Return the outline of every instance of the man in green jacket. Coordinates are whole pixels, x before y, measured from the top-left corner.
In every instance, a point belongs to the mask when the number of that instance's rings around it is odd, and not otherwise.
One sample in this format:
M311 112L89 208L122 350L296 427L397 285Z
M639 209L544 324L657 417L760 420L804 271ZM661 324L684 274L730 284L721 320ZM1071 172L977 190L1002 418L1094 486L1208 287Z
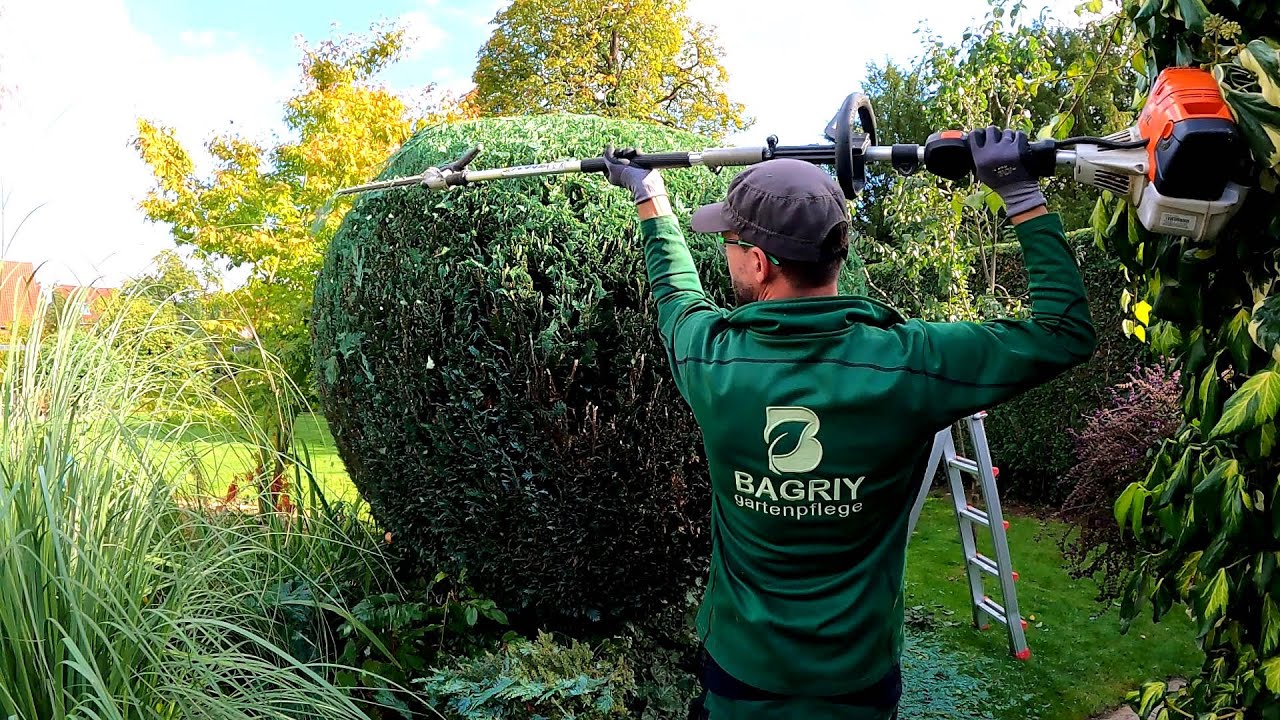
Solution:
M752 166L733 179L725 201L699 209L690 220L694 232L720 233L738 307L732 310L717 307L704 292L660 175L606 152L610 182L631 191L638 206L649 281L676 384L703 432L712 486L710 572L696 625L704 646L701 680L705 691L690 716L720 720L779 718L878 720L894 717L901 692L899 664L903 638L903 582L908 516L935 432L970 414L997 405L1088 360L1097 344L1081 277L1057 215L1048 213L1038 182L1019 160L1026 135L990 128L969 133L978 178L1002 196L1022 247L1030 282L1031 319L940 323L905 319L894 310L867 297L838 295L837 278L848 253L848 210L841 190L826 172L802 161L775 160Z

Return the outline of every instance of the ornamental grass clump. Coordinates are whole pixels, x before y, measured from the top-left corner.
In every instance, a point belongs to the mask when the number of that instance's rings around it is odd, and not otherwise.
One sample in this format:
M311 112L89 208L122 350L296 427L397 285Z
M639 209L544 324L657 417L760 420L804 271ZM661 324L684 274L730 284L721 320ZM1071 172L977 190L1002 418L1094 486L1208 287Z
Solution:
M321 617L345 613L329 589L336 586L336 574L381 561L338 525L304 507L292 518L211 513L195 499L181 497L190 467L180 441L200 419L169 424L154 417L217 418L230 435L270 448L238 388L244 373L276 372L239 367L220 358L197 324L180 321L132 326L121 320L82 328L78 302L68 302L55 324L38 320L25 333L9 338L0 360L0 717L33 720L73 718L362 718L347 691L330 683L331 669L319 660L332 653ZM292 615L317 618L311 627L287 622ZM184 357L180 370L169 360ZM281 588L299 589L287 597Z

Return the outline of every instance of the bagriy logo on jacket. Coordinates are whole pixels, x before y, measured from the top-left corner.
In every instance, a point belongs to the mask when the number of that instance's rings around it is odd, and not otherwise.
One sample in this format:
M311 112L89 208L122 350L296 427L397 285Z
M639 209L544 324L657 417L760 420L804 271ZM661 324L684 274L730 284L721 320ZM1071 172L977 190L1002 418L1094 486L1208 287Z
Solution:
M735 493L734 502L738 507L763 514L797 519L837 515L843 518L862 511L863 507L859 494L866 477L798 478L786 476L806 475L819 468L825 451L818 437L822 425L819 416L812 409L798 406L774 406L765 408L764 444L769 474L757 476L757 471L735 470L734 475Z
M771 472L779 474L811 472L820 465L823 455L823 447L816 437L821 425L819 417L811 409L797 406L793 407L766 407L766 425L763 437L768 445L768 464ZM793 448L785 452L779 449L780 443L791 438L794 430L787 427L797 423L802 427Z

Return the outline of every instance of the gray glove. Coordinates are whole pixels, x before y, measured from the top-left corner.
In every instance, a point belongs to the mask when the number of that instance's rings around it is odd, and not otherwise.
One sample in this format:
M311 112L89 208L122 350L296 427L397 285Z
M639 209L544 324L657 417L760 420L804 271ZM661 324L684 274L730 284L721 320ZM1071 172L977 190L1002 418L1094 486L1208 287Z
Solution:
M611 144L606 149L604 155L609 183L632 192L636 205L659 196L667 196L667 189L659 171L632 165L625 156L619 157Z
M1002 130L992 126L985 129L974 130L968 134L968 140L978 180L987 185L1003 199L1009 216L1017 215L1047 204L1038 180L1023 164L1022 156L1029 150L1029 140L1023 131Z

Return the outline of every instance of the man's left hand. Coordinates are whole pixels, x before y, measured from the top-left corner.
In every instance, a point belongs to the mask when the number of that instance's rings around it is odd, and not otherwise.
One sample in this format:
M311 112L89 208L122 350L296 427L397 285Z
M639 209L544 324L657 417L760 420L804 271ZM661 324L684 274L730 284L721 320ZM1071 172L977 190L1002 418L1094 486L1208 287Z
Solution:
M658 171L633 165L628 158L618 156L611 144L606 149L604 155L609 183L630 191L637 205L667 195L666 187L661 175Z

